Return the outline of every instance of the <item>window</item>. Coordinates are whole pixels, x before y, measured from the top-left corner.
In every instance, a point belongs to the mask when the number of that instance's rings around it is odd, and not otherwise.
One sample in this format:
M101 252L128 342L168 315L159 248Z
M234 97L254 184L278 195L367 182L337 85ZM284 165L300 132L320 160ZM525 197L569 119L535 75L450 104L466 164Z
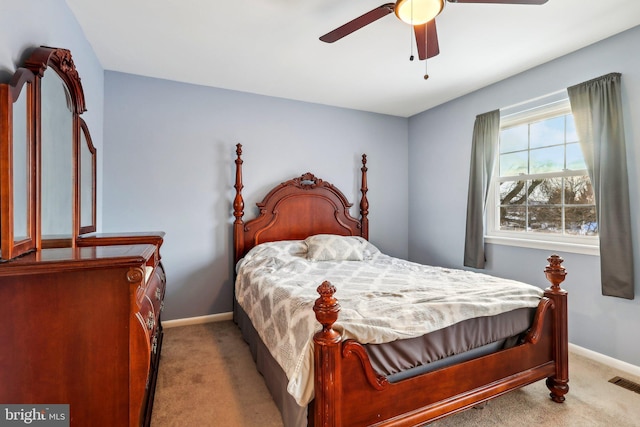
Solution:
M594 196L576 131L568 99L563 100L501 117L499 148L488 201L487 220L487 240L491 242L549 249L572 250L585 253L598 253L598 228Z

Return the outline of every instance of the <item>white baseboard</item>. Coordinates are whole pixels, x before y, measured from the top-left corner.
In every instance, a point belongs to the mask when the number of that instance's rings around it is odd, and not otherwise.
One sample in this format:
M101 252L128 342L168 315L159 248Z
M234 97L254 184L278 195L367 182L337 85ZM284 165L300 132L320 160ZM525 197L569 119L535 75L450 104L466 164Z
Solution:
M625 372L635 376L640 377L640 367L602 354L573 344L569 343L569 351L581 356L588 358L611 367Z
M162 321L163 328L168 328L201 324L224 321L232 320L233 316L233 312L225 312L227 313L222 313L202 316L172 320Z

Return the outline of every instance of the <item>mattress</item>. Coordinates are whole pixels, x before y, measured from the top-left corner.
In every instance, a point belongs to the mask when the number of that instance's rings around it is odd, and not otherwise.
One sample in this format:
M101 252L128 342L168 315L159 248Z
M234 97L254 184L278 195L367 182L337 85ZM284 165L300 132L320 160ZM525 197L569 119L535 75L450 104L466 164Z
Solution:
M391 382L397 381L467 360L513 346L519 343L532 324L536 309L532 308L522 308L492 316L487 316L469 319L419 337L400 340L382 344L365 344L364 347L370 359L373 368L378 374L386 377Z

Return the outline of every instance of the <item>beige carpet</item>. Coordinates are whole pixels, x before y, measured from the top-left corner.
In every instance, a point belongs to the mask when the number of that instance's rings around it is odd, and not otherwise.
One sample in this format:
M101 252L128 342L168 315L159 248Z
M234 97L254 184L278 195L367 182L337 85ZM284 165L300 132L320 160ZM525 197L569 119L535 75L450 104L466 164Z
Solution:
M178 427L239 426L282 427L281 418L252 360L247 346L242 339L236 325L230 321L166 329L163 347L152 419L152 427L174 426ZM556 404L550 400L544 382L539 382L490 401L483 409L471 409L428 425L432 427L502 426L568 426L573 427L604 426L611 427L640 426L640 395L607 382L614 376L621 376L639 383L639 379L576 355L570 354L570 391L564 404Z

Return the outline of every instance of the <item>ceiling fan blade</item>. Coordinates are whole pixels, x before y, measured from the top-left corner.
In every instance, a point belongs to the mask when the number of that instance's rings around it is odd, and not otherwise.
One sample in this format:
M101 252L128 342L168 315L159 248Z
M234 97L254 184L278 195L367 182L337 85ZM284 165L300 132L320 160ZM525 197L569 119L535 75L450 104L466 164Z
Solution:
M433 57L439 54L439 47L435 19L434 19L423 25L414 26L414 30L418 52L419 59L422 60Z
M343 25L324 35L319 38L322 42L332 43L379 19L393 12L395 7L395 3L387 3L362 15Z
M541 5L547 3L548 0L447 0L448 2L453 3L475 3L479 4L483 3L504 4L512 4L535 5Z

